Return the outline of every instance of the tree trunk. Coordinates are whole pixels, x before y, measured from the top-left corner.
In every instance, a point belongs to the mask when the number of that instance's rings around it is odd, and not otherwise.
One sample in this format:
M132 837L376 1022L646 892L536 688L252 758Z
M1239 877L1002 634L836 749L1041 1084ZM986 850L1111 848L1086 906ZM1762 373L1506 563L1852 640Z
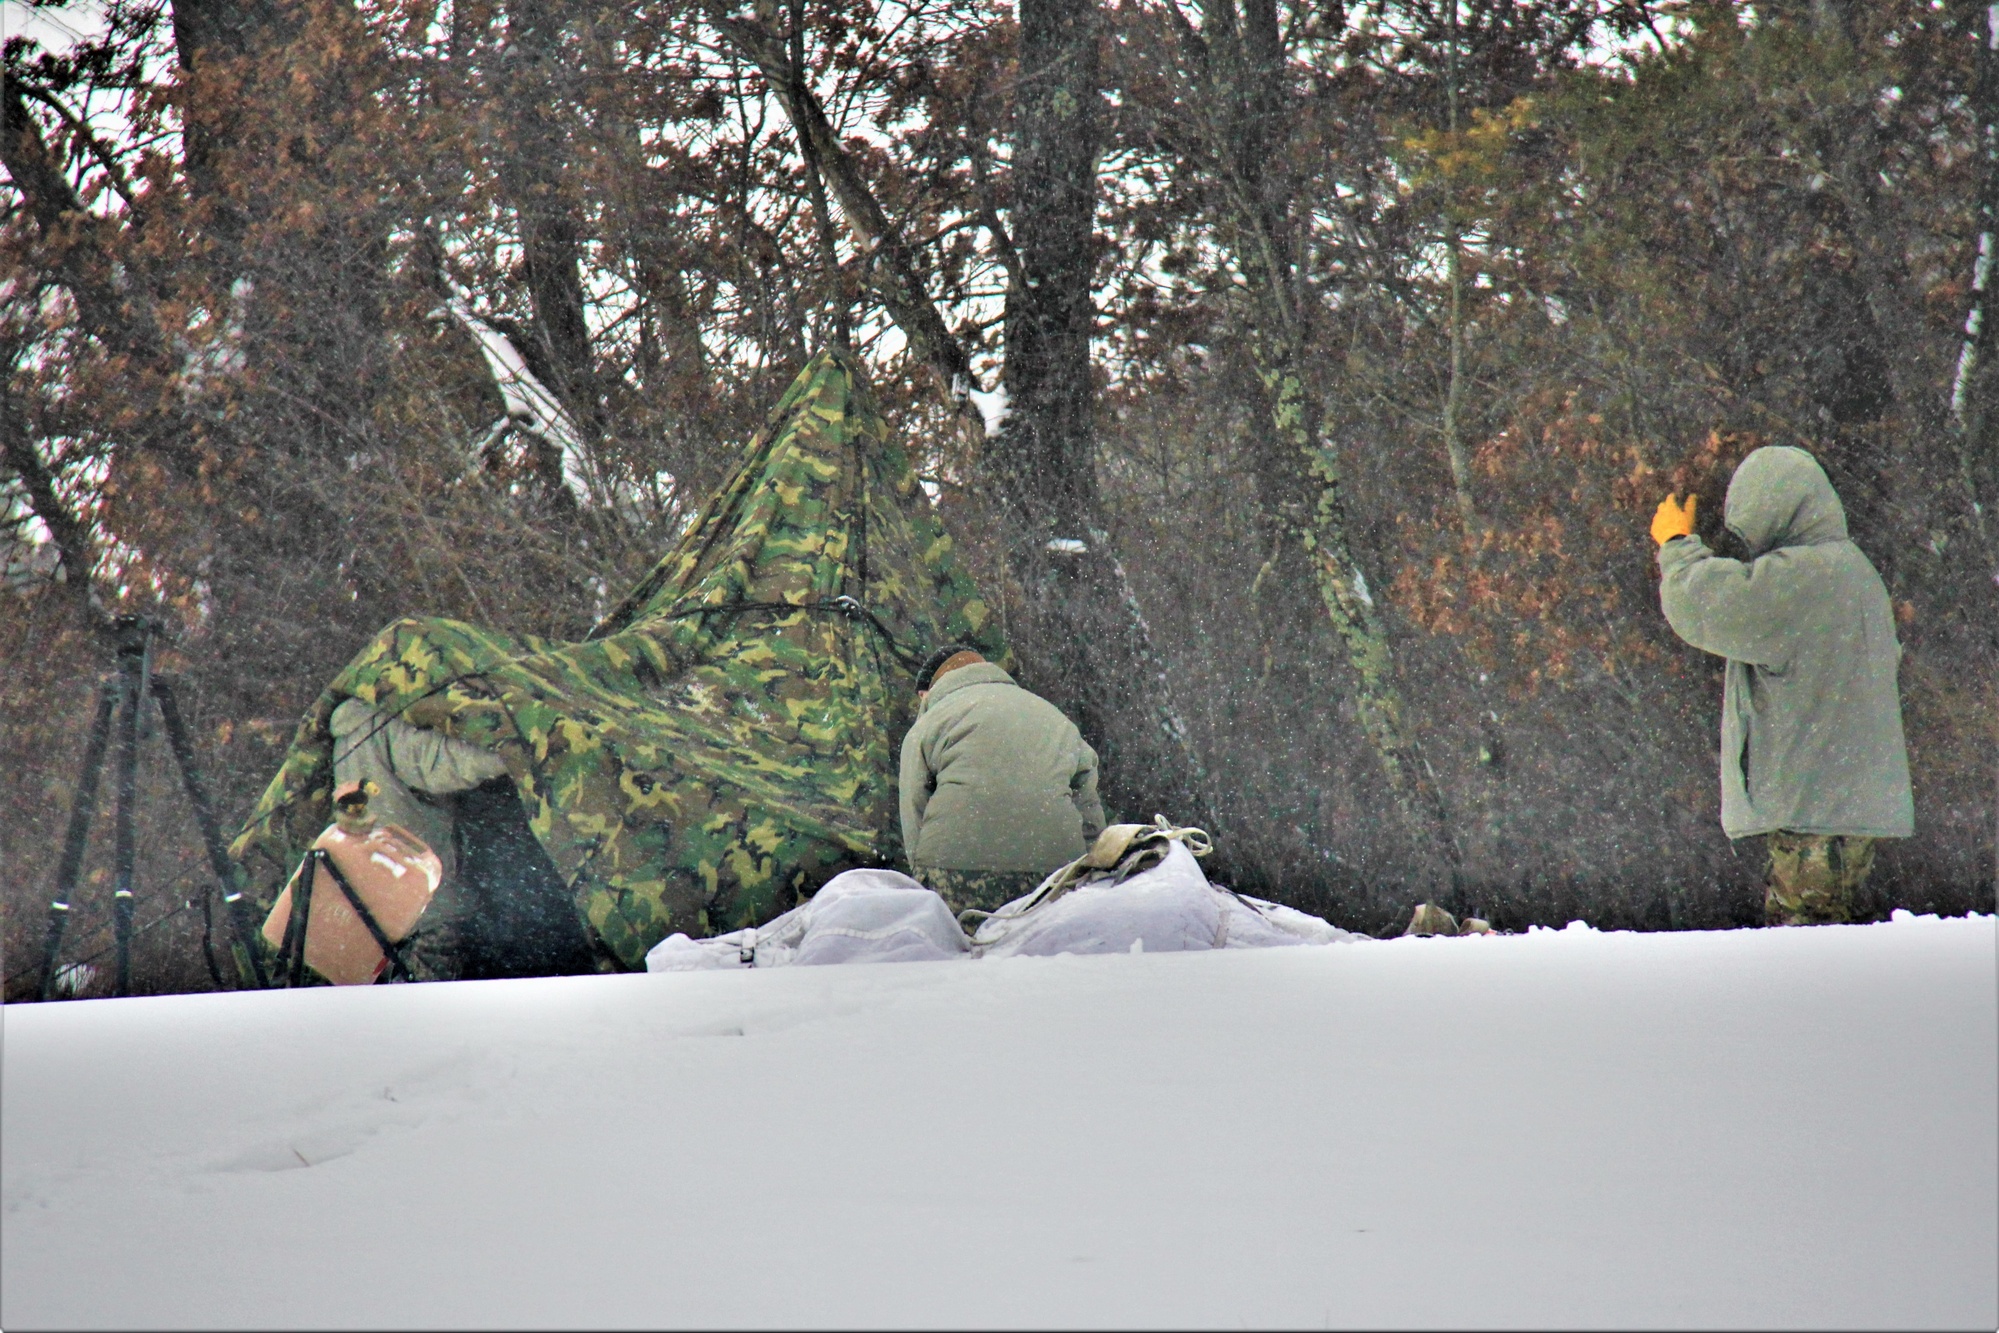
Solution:
M1311 307L1287 235L1282 185L1270 171L1277 111L1284 99L1284 69L1274 0L1246 0L1239 24L1232 0L1209 0L1199 34L1183 21L1180 28L1195 74L1206 153L1223 180L1224 231L1238 257L1252 310L1249 346L1264 386L1269 414L1266 455L1256 469L1260 498L1283 543L1296 543L1352 670L1356 712L1404 817L1418 836L1431 842L1454 880L1462 859L1440 791L1412 733L1399 689L1385 623L1350 544L1344 492L1335 453L1318 436L1324 406L1307 373Z
M0 91L0 161L36 224L41 248L40 259L54 279L71 293L82 328L113 354L130 358L134 370L166 374L172 366L151 311L151 294L142 283L121 276L115 241L117 226L91 214L75 193L28 110L20 86L11 85Z
M1989 386L1994 374L1989 363L1995 335L1992 300L1999 245L1999 2L1983 9L1985 24L1973 100L1980 138L1980 171L1977 207L1977 245L1969 305L1961 341L1950 401L1950 419L1960 474L1974 529L1988 563L1999 577L1999 558L1995 558L1978 459L1980 441L1990 439L1991 425L1987 404L1991 392L1978 393L1981 382Z
M54 479L31 438L30 428L12 394L8 382L19 355L17 348L8 347L0 358L0 458L19 478L32 512L47 529L58 554L64 581L63 589L80 625L102 634L110 624L94 594L92 576L95 560L90 534L56 492Z
M388 272L389 203L354 204L394 168L380 161L368 88L378 54L346 0L273 0L243 5L184 0L173 8L189 201L184 215L171 192L144 195L124 217L98 218L83 209L12 85L5 92L0 157L30 206L50 275L74 296L79 326L114 356L136 419L119 427L110 457L113 504L97 517L166 566L200 570L212 612L203 633L216 660L229 663L234 679L211 677L211 685L239 698L259 698L270 665L303 657L326 619L380 620L373 592L375 555L342 491L349 460L381 442L373 411L395 367L390 328L397 317ZM229 331L214 348L187 347L176 311L205 305ZM177 233L186 243L158 254L155 237ZM282 618L265 614L275 601L288 605ZM151 462L165 463L165 489Z
M222 275L224 287L240 265L248 219L239 190L231 189L231 177L243 165L230 159L244 136L246 119L254 126L270 102L268 82L284 48L297 39L302 19L301 6L284 0L179 0L170 7L183 104L183 167L190 200L196 211L192 221L208 243L206 268Z
M1449 371L1442 423L1442 433L1456 497L1468 538L1474 534L1477 523L1476 505L1471 488L1470 459L1462 438L1465 334L1463 316L1463 238L1455 215L1448 222L1447 249ZM1459 131L1459 25L1458 0L1449 0L1446 73L1447 130L1454 137ZM1455 209L1455 201L1446 194L1445 209Z
M522 250L522 270L531 300L536 358L546 369L547 388L556 395L585 444L594 446L606 436L609 426L588 329L582 273L582 242L573 202L562 178L570 152L563 129L549 112L549 103L565 81L559 19L544 0L514 0L509 12L509 77L501 112L514 129L514 141L500 159L503 184L515 211ZM566 513L576 508L558 449L551 445L536 452L538 480L551 501Z
M975 431L980 429L968 395L978 386L968 356L928 296L909 247L887 217L799 69L795 69L786 39L759 20L754 22L731 16L726 0L701 0L710 22L755 63L784 108L799 140L811 144L808 159L822 175L861 251L860 265L874 294L905 337L913 357L931 367L954 406Z
M1009 566L1025 597L1026 633L1018 635L1031 684L1072 717L1102 755L1107 801L1120 818L1145 819L1158 812L1183 822L1208 819L1205 782L1171 698L1166 669L1110 540L1095 471L1093 363L1096 171L1100 142L1099 14L1094 0L1020 0L1014 132L1012 237L1021 269L1006 298L1004 384L1009 412L1003 429L989 440L983 465L1006 519Z

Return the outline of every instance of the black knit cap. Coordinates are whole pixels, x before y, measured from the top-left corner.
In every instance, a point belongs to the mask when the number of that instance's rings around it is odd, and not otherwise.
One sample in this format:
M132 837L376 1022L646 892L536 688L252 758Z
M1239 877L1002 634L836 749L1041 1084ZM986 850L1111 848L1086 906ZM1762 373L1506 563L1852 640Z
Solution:
M965 652L978 653L978 649L970 645L958 643L938 648L926 659L917 675L917 691L922 692L929 690L938 670L952 657Z

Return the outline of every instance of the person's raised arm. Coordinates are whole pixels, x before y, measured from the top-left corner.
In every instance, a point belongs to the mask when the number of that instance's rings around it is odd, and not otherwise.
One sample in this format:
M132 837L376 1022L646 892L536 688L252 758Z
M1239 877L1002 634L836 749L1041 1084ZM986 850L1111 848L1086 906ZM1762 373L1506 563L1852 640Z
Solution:
M1790 656L1792 595L1786 577L1791 561L1781 549L1750 563L1717 556L1692 532L1694 498L1681 510L1669 496L1652 523L1662 578L1660 589L1661 608L1673 630L1690 645L1725 658L1765 666L1781 665Z

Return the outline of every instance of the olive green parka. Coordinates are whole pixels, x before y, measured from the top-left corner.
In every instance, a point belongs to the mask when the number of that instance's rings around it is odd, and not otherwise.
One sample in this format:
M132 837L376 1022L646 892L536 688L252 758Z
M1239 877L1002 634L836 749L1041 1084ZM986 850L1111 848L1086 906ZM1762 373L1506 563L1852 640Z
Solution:
M1062 711L1019 685L999 666L981 661L938 676L901 746L900 805L905 851L913 866L966 871L1047 873L1082 855L1106 822L1097 789L1097 755Z
M1721 823L1731 839L1777 831L1904 838L1913 832L1913 808L1897 684L1900 655L1890 600L1876 569L1849 537L1842 505L1819 463L1805 450L1775 445L1754 451L1737 468L1725 501L1724 523L1748 548L1746 562L1717 556L1696 536L1674 538L1659 548L1661 609L1678 636L1697 648L1727 659L1721 729Z

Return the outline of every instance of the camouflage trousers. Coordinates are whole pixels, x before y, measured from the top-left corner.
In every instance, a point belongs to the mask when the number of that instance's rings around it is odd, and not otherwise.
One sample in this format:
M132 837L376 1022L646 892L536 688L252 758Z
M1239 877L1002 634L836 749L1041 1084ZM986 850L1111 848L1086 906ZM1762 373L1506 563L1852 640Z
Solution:
M954 914L973 909L990 912L1029 893L1047 877L1040 872L972 871L913 866L913 876L941 896Z
M1875 840L1870 837L1776 831L1766 836L1769 859L1765 901L1766 925L1807 925L1851 922L1864 913L1859 894L1874 864Z

